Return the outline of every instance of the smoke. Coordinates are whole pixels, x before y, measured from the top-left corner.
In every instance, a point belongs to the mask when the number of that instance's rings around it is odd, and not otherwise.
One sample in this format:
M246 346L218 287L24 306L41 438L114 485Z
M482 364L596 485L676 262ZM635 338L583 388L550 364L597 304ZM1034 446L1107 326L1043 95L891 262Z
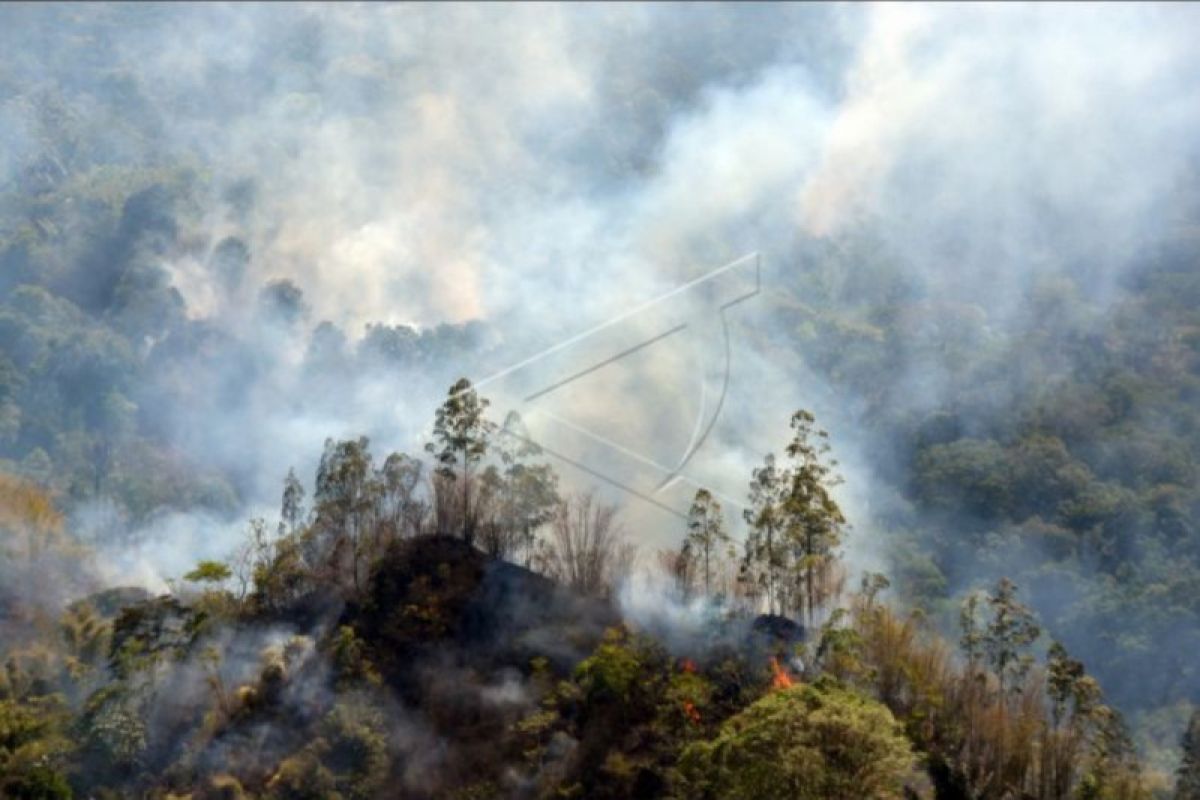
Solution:
M875 8L848 79L849 88L824 139L822 166L801 192L801 223L814 235L829 236L866 222L940 294L985 303L991 315L1011 313L1025 283L1038 272L1067 265L1101 298L1136 247L1172 218L1173 189L1195 155L1194 143L1197 57L1188 43L1199 21L1193 9L1122 7L1098 9L1037 6L983 7Z
M223 561L231 557L233 544L246 536L244 520L230 519L202 511L165 511L148 520L140 529L116 536L102 528L78 527L93 545L93 567L103 585L114 586L137 586L159 594L170 589L167 580L177 580L202 560Z
M847 482L838 491L854 529L847 545L852 574L887 564L891 519L912 517L892 480L893 437L862 422L881 402L918 415L940 406L952 382L952 348L967 339L1006 343L1018 363L1030 289L1065 274L1099 316L1140 249L1187 213L1179 178L1194 167L1200 98L1200 10L1186 6L884 6L582 6L140 6L15 9L1 38L11 59L0 76L0 179L8 186L92 160L191 172L165 216L168 244L125 248L165 273L188 333L142 337L154 380L135 397L144 422L195 463L231 477L239 496L219 513L181 509L137 522L139 547L120 555L119 572L147 584L233 546L236 518L274 506L287 468L311 476L323 438L370 435L376 452L419 449L434 409L454 377L485 377L752 251L762 255L762 294L730 311L732 371L720 418L677 491L710 485L735 523L750 468L786 443L788 416L802 405L828 430ZM685 354L664 345L576 386L567 403L576 419L607 423L610 439L668 461L698 402ZM917 331L890 355L888 386L849 386L837 382L856 339L882 336L870 315L842 314L896 296L910 298L938 335ZM630 530L646 550L678 543L679 518L627 496ZM46 80L66 86L58 118L39 100ZM1016 374L980 402L1003 405L1020 383ZM44 144L51 129L71 133L60 146ZM563 466L569 484L593 480ZM83 60L70 36L92 48Z

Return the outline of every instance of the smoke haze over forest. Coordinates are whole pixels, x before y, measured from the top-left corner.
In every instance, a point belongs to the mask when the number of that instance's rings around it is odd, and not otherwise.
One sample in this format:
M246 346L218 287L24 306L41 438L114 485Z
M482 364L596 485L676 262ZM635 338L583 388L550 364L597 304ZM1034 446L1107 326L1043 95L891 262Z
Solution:
M919 608L949 631L966 592L1014 576L1047 630L1093 669L1153 759L1172 746L1200 692L1200 317L1200 47L1200 8L1189 5L472 5L7 5L0 13L0 467L50 490L74 534L98 551L102 583L162 590L202 560L227 558L253 516L276 524L283 478L292 467L310 492L325 441L368 437L379 463L392 450L420 456L448 387L463 375L478 382L753 253L760 291L724 311L723 332L706 306L686 307L711 323L631 354L555 392L544 407L600 433L627 457L678 460L713 402L727 334L730 371L713 427L675 485L654 498L682 513L702 486L720 497L738 543L750 471L786 443L791 412L809 408L829 435L843 482L832 489L851 526L842 547L852 585L864 569L889 573L899 606ZM685 534L678 516L600 480L601 497L618 503L643 567ZM624 471L613 451L548 435L542 445L567 449L604 477ZM631 617L662 604L639 578L622 595ZM558 462L564 488L586 490L596 476ZM652 307L625 328L652 336L667 317ZM608 353L579 355L579 370Z
M509 359L525 355L749 252L762 253L767 293L805 300L854 284L853 265L821 265L812 248L866 240L893 262L902 290L935 302L974 305L997 336L1018 330L1031 284L1067 273L1089 300L1104 305L1116 280L1138 266L1136 252L1191 207L1180 178L1193 165L1196 94L1195 12L1185 7L1059 8L713 7L680 14L656 7L494 8L209 6L185 8L11 9L8 83L27 87L4 103L5 173L12 182L39 159L89 159L143 165L185 162L204 176L169 213L176 240L150 257L180 294L187 317L212 320L262 356L248 364L219 364L213 380L243 383L234 402L222 404L205 391L173 425L182 444L226 468L249 459L266 484L249 493L273 501L275 475L328 434L363 429L403 443L408 407L430 408L446 381L419 380L437 395L377 374L360 376L355 399L324 415L281 407L314 324L329 319L353 343L369 324L488 323L481 349L504 341ZM303 293L301 322L292 330L260 325L249 316L266 281L291 280ZM912 359L899 400L923 410L938 405L945 365ZM53 81L64 86L59 131L76 138L71 152L45 152L48 121L31 101ZM800 352L794 364L746 364L750 374L819 399ZM745 310L744 324L763 334L762 308ZM234 254L214 248L229 236L245 246ZM829 398L828 418L855 398ZM722 420L744 440L744 420ZM834 424L852 437L853 417Z

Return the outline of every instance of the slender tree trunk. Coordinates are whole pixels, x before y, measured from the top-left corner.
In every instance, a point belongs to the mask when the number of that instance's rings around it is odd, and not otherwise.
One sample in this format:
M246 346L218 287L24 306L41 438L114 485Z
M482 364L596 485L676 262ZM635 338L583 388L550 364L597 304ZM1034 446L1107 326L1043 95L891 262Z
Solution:
M710 588L710 563L709 558L710 548L706 543L704 551L705 586L705 594L706 598L711 595Z
M773 615L775 612L775 569L774 546L773 527L767 526L767 577L768 613Z
M473 544L474 533L470 510L469 483L469 468L464 453L463 486L463 535L468 544Z

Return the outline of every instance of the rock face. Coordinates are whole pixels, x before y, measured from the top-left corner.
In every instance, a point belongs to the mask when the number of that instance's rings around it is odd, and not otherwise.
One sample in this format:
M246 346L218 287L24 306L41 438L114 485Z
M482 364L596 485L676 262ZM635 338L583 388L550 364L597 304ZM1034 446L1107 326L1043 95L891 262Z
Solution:
M494 661L507 664L527 664L532 657L545 657L558 669L566 669L590 653L600 640L605 628L619 624L620 618L615 608L604 600L579 596L548 579L520 566L502 561L490 561L485 565L483 576L464 613L459 642L466 647L478 647Z
M545 657L558 672L567 669L593 649L606 627L620 623L618 614L607 601L580 597L543 577L512 563L491 559L458 538L431 536L401 541L386 554L376 572L365 603L360 608L348 609L343 621L354 626L372 651L372 659L391 683L403 692L422 663L438 662L488 672L509 668L526 671L532 658Z
M115 617L126 607L135 605L153 599L153 595L144 589L130 586L131 587L115 587L94 593L80 601L71 604L69 608L74 609L83 604L89 605L101 616L107 618Z
M777 643L788 645L806 641L807 635L805 628L788 617L764 614L755 618L751 626L751 630L755 635L764 637Z

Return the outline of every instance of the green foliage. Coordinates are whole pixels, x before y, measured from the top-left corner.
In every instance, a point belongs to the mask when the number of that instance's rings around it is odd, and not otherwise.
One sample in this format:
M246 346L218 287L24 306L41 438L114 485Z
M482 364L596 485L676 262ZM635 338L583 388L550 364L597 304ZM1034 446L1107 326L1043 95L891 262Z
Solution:
M1003 696L1006 686L1010 688L1018 687L1031 666L1031 658L1023 652L1040 636L1040 629L1035 621L1033 613L1016 599L1017 586L1006 578L1001 578L995 590L987 599L992 615L982 639L983 648L1000 683L1000 691Z
M371 643L370 654L373 662L386 677L406 668L412 658L458 630L460 620L483 576L484 557L464 542L446 537L429 537L424 539L403 540L392 544L379 563L371 579L361 612L356 620L356 634Z
M25 783L54 791L62 775L88 775L79 785L95 793L190 787L206 796L374 798L399 767L384 710L392 687L422 711L439 736L450 736L464 777L442 779L459 796L504 793L519 781L538 796L645 797L840 796L898 797L903 785L924 792L903 729L931 766L930 781L992 800L1018 789L1040 800L1060 800L1076 789L1084 796L1137 800L1143 784L1119 719L1101 700L1097 684L1061 646L1051 646L1045 674L1034 669L1026 652L1038 629L1008 580L968 603L963 618L970 665L964 673L951 667L942 648L921 644L915 623L897 621L879 599L890 583L880 574L865 574L860 595L828 618L805 671L818 682L761 696L769 673L759 656L722 649L706 653L707 664L672 658L658 641L620 626L607 630L590 655L555 675L548 658L534 658L518 699L479 701L489 690L474 684L481 662L469 647L489 559L459 537L392 538L384 555L368 564L366 591L346 607L344 622L315 644L302 636L262 651L257 675L245 675L244 657L220 649L224 637L295 614L303 599L339 583L344 576L313 562L319 533L332 516L360 512L364 536L380 535L412 475L394 459L396 492L383 502L388 475L373 468L364 439L328 447L312 521L285 522L272 537L264 520L252 521L247 548L232 563L204 562L186 577L195 582L230 582L251 567L255 590L233 614L215 613L207 592L186 605L183 597L101 597L68 608L53 648L27 651L22 668L9 667L0 691L18 704L8 771ZM817 508L820 525L840 525L818 490L796 488L807 456L796 451L781 505L798 504L779 518L803 529L806 514ZM82 705L78 715L32 713L30 704L60 684ZM15 519L59 520L36 491ZM190 674L209 687L183 704L163 704L162 696L191 686ZM236 752L251 730L271 737L259 751ZM428 675L431 664L467 681L466 688ZM298 481L288 476L284 506L299 505ZM341 502L362 488L364 501L358 512ZM457 653L469 667L447 666L446 653ZM520 579L532 587L545 581L528 575Z
M705 722L716 710L713 704L714 698L714 688L711 681L704 675L693 669L684 669L671 674L664 691L660 715L665 718L671 718L671 728L686 738L693 732L699 736L705 729Z
M433 429L435 441L428 445L429 452L434 453L446 476L452 479L456 477L455 469L468 470L486 455L491 426L483 416L490 402L479 396L467 379L463 378L455 382L449 389L447 399L437 411Z
M438 462L437 474L440 479L437 526L440 534L460 534L469 542L474 542L478 520L478 507L472 507L472 484L473 472L487 454L491 437L496 427L484 416L490 401L478 395L467 378L461 378L450 387L447 398L436 412L433 430L434 441L427 443L426 449Z
M97 614L87 602L81 602L73 605L64 612L59 622L66 654L69 660L68 667L76 681L81 680L91 672L102 665L109 652L111 637L111 625Z
M753 471L744 517L749 526L745 544L744 576L750 584L765 594L768 613L799 613L805 615L811 624L817 612L840 592L842 576L837 565L837 549L843 536L846 518L830 492L842 481L835 471L837 462L829 457L828 433L815 427L815 419L809 411L799 410L791 418L793 437L785 450L789 460L785 468L778 467L774 455L766 456L763 466Z
M784 507L787 539L795 558L793 579L797 585L795 592L797 598L803 598L799 604L811 625L818 610L825 606L840 590L836 548L840 545L846 518L830 491L843 481L835 472L837 462L829 457L828 433L815 427L815 419L809 411L799 410L791 418L792 439L785 450L792 463L790 474L791 479Z
M185 581L200 583L222 583L232 577L232 572L228 565L221 561L200 561L196 567L183 576Z
M39 764L28 768L23 774L9 776L0 780L0 790L4 791L4 796L16 800L70 800L74 795L66 776L48 765Z
M319 739L316 746L322 760L335 776L335 784L339 793L349 800L357 800L374 797L382 786L387 774L388 765L385 721L380 711L364 699L352 699L337 703L319 726Z
M73 797L64 773L73 747L66 735L68 711L60 697L51 696L26 701L0 700L0 796L7 798L28 798L32 800L54 800Z
M332 644L332 656L336 683L341 688L351 687L362 684L377 685L381 684L381 678L368 658L365 645L351 626L342 625L338 629Z
M923 503L934 509L960 513L965 512L985 519L1003 517L1011 506L1013 492L1010 460L1003 447L996 442L962 439L951 443L935 445L922 451L917 464L914 481Z
M126 687L119 684L109 684L89 699L80 720L82 742L86 763L91 763L98 772L122 774L133 770L141 765L148 745L148 730L137 700Z
M282 761L278 769L267 784L267 796L273 800L341 800L341 796L336 790L337 780L330 770L321 763L317 754L312 750L307 749Z
M267 784L268 796L282 800L306 800L320 798L344 798L348 800L365 800L377 795L387 774L388 759L384 722L381 714L362 699L352 697L335 705L317 726L316 738L297 753L283 760Z
M716 737L690 745L684 750L679 767L682 797L757 800L765 797L822 800L829 798L900 798L915 759L900 727L886 707L833 684L827 683L774 691L722 724Z
M989 800L1013 796L1059 800L1092 790L1105 797L1144 798L1147 784L1119 717L1104 701L1098 682L1058 643L1050 647L1044 667L1029 661L1021 666L1021 680L1011 668L1022 651L1017 644L1029 631L1015 607L1014 587L992 594L971 594L963 605L961 646L966 661L954 658L945 642L932 633L921 615L901 617L878 600L867 583L865 592L852 598L846 613L834 616L823 631L817 661L819 667L883 702L895 715L926 762L937 796L969 796ZM997 636L1009 650L1005 659L994 659ZM1005 682L998 673L1002 660L1008 670Z
M630 646L628 635L623 629L614 629L607 630L603 641L592 655L580 663L575 672L575 679L583 690L588 701L599 705L610 704L617 707L629 705L635 691L641 688L638 682L644 666L636 649Z
M126 677L162 658L170 658L182 656L194 643L208 619L205 614L183 604L176 598L169 595L124 607L113 622L108 664L119 677Z

